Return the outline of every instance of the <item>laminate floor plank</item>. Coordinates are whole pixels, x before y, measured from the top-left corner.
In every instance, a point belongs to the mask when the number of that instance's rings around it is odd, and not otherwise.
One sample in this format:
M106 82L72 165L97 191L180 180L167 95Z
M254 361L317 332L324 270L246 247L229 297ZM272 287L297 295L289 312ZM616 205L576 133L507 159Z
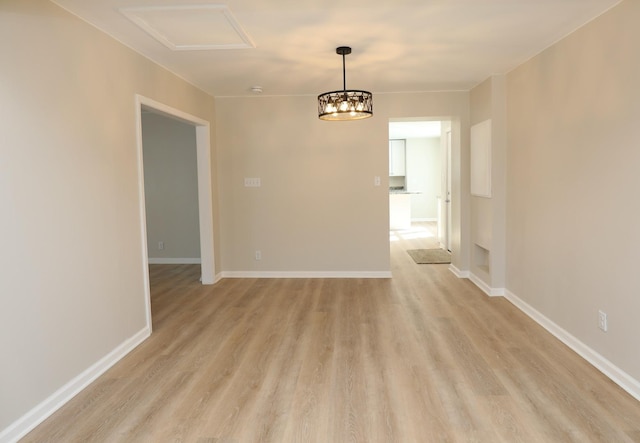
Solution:
M424 223L407 230L390 232L392 279L225 279L212 286L199 284L199 265L150 265L153 335L25 437L23 442L184 442L207 443L276 442L417 442L543 443L554 442L640 442L640 404L506 300L488 297L469 281L456 278L445 265L416 265L405 250L437 247L434 224Z

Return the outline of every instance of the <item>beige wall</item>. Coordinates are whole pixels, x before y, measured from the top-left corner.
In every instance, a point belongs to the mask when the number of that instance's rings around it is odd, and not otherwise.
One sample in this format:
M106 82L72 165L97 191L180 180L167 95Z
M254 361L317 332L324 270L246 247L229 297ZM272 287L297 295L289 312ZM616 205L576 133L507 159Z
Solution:
M487 120L491 119L491 197L470 196L471 261L470 270L473 276L481 280L486 290L494 295L502 295L505 287L506 253L505 238L506 212L506 89L504 76L492 76L470 91L470 113L472 126Z
M390 268L388 228L388 118L417 117L444 117L454 119L454 144L457 148L456 161L460 162L460 151L465 152L461 162L468 168L466 132L461 133L461 127L468 131L468 92L447 93L399 94L379 94L375 96L375 112L372 118L356 122L324 122L317 118L315 97L275 97L217 98L217 144L220 167L218 171L222 193L220 199L221 227L224 234L220 244L222 270L232 272L388 272ZM461 261L460 239L467 226L456 225L454 259ZM243 184L244 177L261 177L262 188L246 188ZM457 214L461 212L462 200L469 198L458 188L454 191L458 201ZM262 251L262 261L254 260L255 249ZM374 176L381 176L381 186L374 187Z
M494 218L492 200L488 198L470 195L470 240L471 244L470 253L471 257L469 270L491 288L492 286L489 262L485 263L486 257L481 256L488 251L491 255L493 233L492 224ZM470 125L472 126L492 118L492 82L490 77L470 91Z
M138 93L212 122L214 118L214 99L49 2L15 0L0 3L0 138L0 192L2 251L0 256L2 307L0 311L0 348L3 352L0 367L0 432L128 339L146 328L143 256L136 144L136 111L134 95Z
M144 168L145 198L148 254L150 258L162 259L165 263L171 259L200 259L199 218L196 146L196 132L194 126L158 114L145 112L142 116L142 134L144 150ZM157 245L161 240L164 244L164 249L160 250Z
M640 188L640 89L637 84L640 77L640 2L632 0L624 2L507 75L508 116L507 285L510 291L634 378L640 381L640 355L638 344L640 333L640 281L637 268L640 261L640 210L638 195ZM598 309L608 312L610 332L604 333L598 329Z
M506 247L507 205L507 97L506 78L503 74L491 77L492 85L492 151L491 155L492 167L492 206L493 213L492 228L493 232L492 239L492 252L490 257L491 275L491 287L496 289L502 295L506 286L506 265L508 258Z
M224 234L221 244L222 266L225 271L348 272L357 271L389 271L387 186L374 187L374 175L386 181L387 143L385 134L378 129L380 118L374 118L357 122L325 122L317 119L315 97L260 97L256 98L216 99L220 110L217 119L220 166L222 227ZM244 187L244 177L260 177L262 186L258 188ZM262 251L262 261L254 260L255 249ZM380 132L379 140L365 135Z

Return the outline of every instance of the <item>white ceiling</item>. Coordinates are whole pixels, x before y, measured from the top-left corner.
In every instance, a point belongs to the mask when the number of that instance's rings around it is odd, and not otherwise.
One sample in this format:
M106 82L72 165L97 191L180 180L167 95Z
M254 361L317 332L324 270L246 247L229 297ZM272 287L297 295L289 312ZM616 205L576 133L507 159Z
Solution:
M124 9L133 8L224 4L192 0L52 0L57 4L96 26L132 48L214 96L234 96L251 95L251 86L262 86L264 95L313 95L342 88L342 61L335 48L343 45L353 47L353 54L346 56L347 88L368 90L374 93L415 91L468 90L491 75L507 72L616 4L620 0L395 0L391 1L367 0L334 1L318 0L226 0L228 15L214 15L215 8L188 14L182 9L159 15L158 10L142 11L142 19L178 43L171 50L171 42L162 42L125 15ZM187 50L198 46L199 42L214 49ZM217 49L222 46L235 44L246 48Z

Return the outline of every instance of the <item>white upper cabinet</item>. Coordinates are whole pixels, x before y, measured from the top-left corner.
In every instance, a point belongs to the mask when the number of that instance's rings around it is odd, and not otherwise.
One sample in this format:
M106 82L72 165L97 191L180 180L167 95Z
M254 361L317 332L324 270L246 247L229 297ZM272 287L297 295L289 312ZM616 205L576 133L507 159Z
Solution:
M406 176L406 156L405 139L396 139L394 140L389 140L389 176Z

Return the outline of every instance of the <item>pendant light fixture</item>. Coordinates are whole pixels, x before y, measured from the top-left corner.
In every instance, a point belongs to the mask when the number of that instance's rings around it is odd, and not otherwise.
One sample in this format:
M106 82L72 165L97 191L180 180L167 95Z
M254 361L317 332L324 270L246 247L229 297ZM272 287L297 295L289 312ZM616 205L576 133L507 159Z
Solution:
M341 46L335 49L337 54L342 55L343 67L343 90L334 91L323 93L318 96L318 115L320 119L329 121L350 120L357 120L371 117L373 113L373 98L371 92L360 90L346 90L346 81L345 56L352 52L350 47Z

